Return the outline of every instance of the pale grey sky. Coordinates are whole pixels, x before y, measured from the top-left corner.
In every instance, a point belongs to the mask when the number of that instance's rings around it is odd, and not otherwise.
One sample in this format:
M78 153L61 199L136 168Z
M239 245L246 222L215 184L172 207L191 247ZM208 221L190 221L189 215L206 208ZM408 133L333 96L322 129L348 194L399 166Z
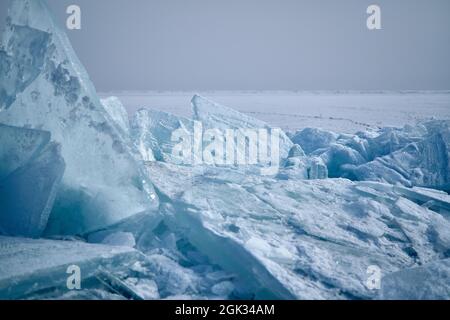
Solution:
M450 89L450 0L205 0L47 0L63 25L67 16L64 9L70 4L78 4L82 10L82 31L67 31L73 45L99 91L130 90L347 90ZM383 30L369 31L366 27L366 9L371 4L381 5ZM3 22L8 0L0 0L0 17Z

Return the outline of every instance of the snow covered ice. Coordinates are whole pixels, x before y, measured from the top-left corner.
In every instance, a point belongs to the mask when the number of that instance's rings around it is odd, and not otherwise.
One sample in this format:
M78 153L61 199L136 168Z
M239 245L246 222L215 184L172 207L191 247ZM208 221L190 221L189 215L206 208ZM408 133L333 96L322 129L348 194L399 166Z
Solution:
M450 259L446 259L437 261L418 267L404 270L390 274L383 279L381 291L378 298L388 300L448 300L448 296L450 291Z
M328 118L294 114L278 115L267 104L259 111L240 108L248 97L238 94L217 102L198 94L187 99L181 94L170 94L170 103L180 98L185 105L184 114L173 112L177 107L158 109L159 103L142 104L137 112L129 114L130 105L117 94L100 99L62 29L56 26L43 0L13 0L0 54L0 299L450 299L448 282L450 249L450 148L450 112L431 108L441 119L428 119L426 115L414 124L397 117L395 128L390 122L384 127L364 122L360 110L353 121L333 115ZM193 155L191 163L181 162L174 151L178 143L173 132L192 134L199 123L204 130L243 132L253 130L280 131L279 146L269 145L268 151L278 149L280 160L275 174L263 175L259 167L206 163ZM82 269L82 290L72 291L67 288L67 267L75 265ZM280 107L295 103L280 94L256 98ZM368 270L374 267L381 269L380 289L368 286ZM352 97L362 104L373 99L387 103L388 98L363 95L364 99ZM352 122L353 130L343 130L344 125L328 125L333 121ZM421 95L413 96L420 102L427 100ZM287 116L289 125L279 125ZM305 99L315 105L313 95ZM336 94L335 101L347 102ZM316 95L319 100L334 97Z

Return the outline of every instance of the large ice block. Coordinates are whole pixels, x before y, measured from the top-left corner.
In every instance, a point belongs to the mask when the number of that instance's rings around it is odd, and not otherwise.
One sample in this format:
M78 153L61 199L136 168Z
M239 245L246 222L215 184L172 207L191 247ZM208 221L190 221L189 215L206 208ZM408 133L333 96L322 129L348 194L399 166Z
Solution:
M3 110L0 114L0 123L22 127L39 128L50 132L54 141L61 144L61 153L66 162L66 168L61 187L56 199L47 230L49 234L62 233L69 234L78 233L108 225L131 215L157 207L158 199L139 162L140 158L129 137L123 135L100 101L86 71L76 56L65 33L56 24L44 0L13 0L5 33L0 58L0 105Z
M0 180L4 178L13 171L22 166L39 153L50 141L51 134L46 131L14 127L0 124Z
M65 168L65 164L61 154L59 144L49 142L50 133L44 131L16 128L0 125L0 159L5 160L0 177L0 233L5 235L35 237L39 237L46 227Z

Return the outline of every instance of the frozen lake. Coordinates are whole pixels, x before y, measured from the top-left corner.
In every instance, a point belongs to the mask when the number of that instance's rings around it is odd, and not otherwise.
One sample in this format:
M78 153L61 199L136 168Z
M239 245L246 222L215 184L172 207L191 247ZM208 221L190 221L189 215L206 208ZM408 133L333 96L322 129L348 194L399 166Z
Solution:
M331 130L338 132L353 133L360 130L389 126L401 127L407 124L414 124L418 121L430 119L445 119L450 120L450 91L436 92L417 92L408 92L244 92L200 92L200 94L222 104L235 109L288 131L294 131L307 127L314 127ZM190 98L197 92L114 92L101 94L102 97L114 95L120 98L131 115L140 108L151 108L187 117L191 116Z

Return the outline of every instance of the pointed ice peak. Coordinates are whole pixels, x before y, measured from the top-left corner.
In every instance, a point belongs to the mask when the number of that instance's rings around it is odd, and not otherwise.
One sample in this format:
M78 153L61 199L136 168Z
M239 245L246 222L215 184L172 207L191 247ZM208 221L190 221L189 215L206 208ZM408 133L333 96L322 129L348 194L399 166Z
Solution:
M9 19L8 23L12 25L25 26L42 31L47 32L51 32L52 29L56 28L52 14L44 0L12 0L11 5L9 9Z
M102 104L85 69L77 57L64 30L59 28L44 0L13 0L8 25L3 38L4 47L0 51L0 65L7 68L0 68L0 123L12 126L44 130L50 132L53 140L61 145L61 154L66 163L66 169L46 231L49 234L74 234L104 227L132 215L158 207L158 199L129 136L123 132Z

